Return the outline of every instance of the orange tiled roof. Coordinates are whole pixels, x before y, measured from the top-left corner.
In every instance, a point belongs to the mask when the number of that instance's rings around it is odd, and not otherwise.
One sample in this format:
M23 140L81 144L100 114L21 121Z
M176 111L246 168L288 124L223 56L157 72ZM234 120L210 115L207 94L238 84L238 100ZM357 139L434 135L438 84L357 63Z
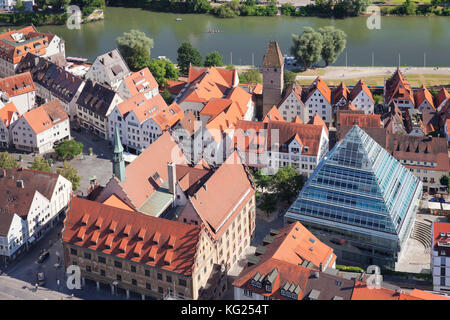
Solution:
M18 30L11 30L0 35L0 56L15 64L19 63L24 56L28 53L36 54L41 56L46 53L46 49L50 41L47 34L37 32L37 31L32 25ZM19 41L15 39L16 35L24 37L25 41Z
M135 210L129 206L114 194L112 194L109 198L104 201L103 200L103 204L121 209L122 209L135 212Z
M373 103L374 101L374 100L371 92L367 85L362 81L364 80L359 80L355 87L351 90L350 95L350 100L353 101L358 95L361 91L364 91L369 98L370 98Z
M0 91L6 92L7 96L11 98L18 95L25 94L32 91L35 91L35 87L30 72L24 72L26 73L19 74L12 76L6 78L0 79Z
M197 191L195 196L190 198L189 201L197 213L204 222L206 227L211 229L213 233L218 234L222 232L226 229L226 222L231 222L233 218L228 216L232 213L234 217L239 211L239 207L234 211L234 207L239 203L240 199L244 197L248 199L253 196L255 191L235 151L212 175L204 184L208 187L201 188Z
M167 80L168 90L171 94L176 95L178 95L184 88L186 84L187 83L183 81Z
M20 115L19 114L19 113L13 102L11 102L7 104L2 108L0 110L0 121L4 121L3 122L7 129L11 124L11 121L14 114Z
M331 98L331 90L327 85L324 80L321 79L320 76L318 76L313 83L311 87L306 100L308 100L311 95L315 90L315 89L319 90L319 91L326 100L327 102L331 104L332 103Z
M124 259L133 261L179 274L188 276L192 274L194 267L198 244L200 240L200 228L191 225L169 220L154 217L137 212L134 212L79 198L73 198L62 235L64 242L77 246L87 248ZM166 244L170 237L173 247L170 251L172 257L169 262L165 257L168 250Z
M393 76L388 80L386 81L385 86L385 101L388 105L392 100L410 100L414 105L414 98L413 91L411 87L408 82L398 68Z
M263 118L263 122L269 122L269 120L284 121L285 121L279 111L277 107L274 105L269 111L266 115L264 119Z
M358 123L358 126L362 128L382 128L381 123L380 114L369 114L357 113L343 112L339 112L339 121L338 126L352 126L356 123Z
M159 86L148 68L147 67L139 71L131 73L131 75L127 76L124 80L132 96L145 92L152 90Z
M308 124L317 125L315 126L320 126L324 127L325 130L327 135L329 134L328 129L325 123L321 117L316 113L312 119L308 122Z
M303 122L298 115L296 115L292 122L300 124L303 124Z
M117 182L136 208L140 208L143 204L159 187L164 181L168 179L168 172L167 165L170 161L176 164L188 164L186 159L181 150L171 136L169 132L165 132L156 140L130 164L125 169L125 174L126 180L123 182Z
M415 100L417 109L423 102L425 100L429 103L432 108L434 109L433 97L428 89L423 85L422 85L420 89L416 91L416 93Z
M450 300L450 297L445 296L417 289L413 289L409 294L410 296L421 299L426 300Z
M340 84L335 90L333 94L333 104L334 104L338 103L341 98L344 98L346 102L347 101L350 94L350 90L348 88L345 84L346 83L341 82Z
M38 134L53 127L53 125L59 123L68 119L68 115L62 106L60 101L57 98L37 108L31 110L23 114L23 116L34 132L36 134Z
M450 99L450 95L446 89L445 88L441 88L435 97L435 106L438 107L444 102Z

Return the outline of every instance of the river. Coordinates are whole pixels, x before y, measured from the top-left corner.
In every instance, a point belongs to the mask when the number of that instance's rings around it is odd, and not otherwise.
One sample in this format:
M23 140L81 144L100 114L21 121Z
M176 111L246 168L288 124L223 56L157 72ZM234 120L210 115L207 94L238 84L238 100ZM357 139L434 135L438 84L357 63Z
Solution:
M348 37L346 50L338 59L334 65L346 65L346 59L349 66L372 66L372 59L375 66L387 66L398 65L399 59L402 66L424 66L424 61L427 66L450 66L450 17L430 17L412 16L408 17L388 16L381 17L381 30L369 30L366 25L367 17L358 17L339 20L310 17L289 17L285 16L269 17L240 17L232 19L221 19L210 15L161 13L136 9L108 7L105 11L105 20L82 25L80 30L71 30L64 26L42 26L38 30L59 34L66 42L66 52L68 56L86 57L92 60L98 55L115 48L115 39L129 29L139 29L154 39L154 47L151 52L151 57L165 56L176 62L177 49L182 42L188 40L204 54L217 49L223 57L224 63L243 64L253 64L260 66L268 41L277 40L283 53L288 53L292 42L291 33L301 33L304 26L310 26L316 29L323 26L332 25L345 31ZM213 34L206 32L210 30L220 30L223 32ZM176 21L176 17L181 17L183 21Z

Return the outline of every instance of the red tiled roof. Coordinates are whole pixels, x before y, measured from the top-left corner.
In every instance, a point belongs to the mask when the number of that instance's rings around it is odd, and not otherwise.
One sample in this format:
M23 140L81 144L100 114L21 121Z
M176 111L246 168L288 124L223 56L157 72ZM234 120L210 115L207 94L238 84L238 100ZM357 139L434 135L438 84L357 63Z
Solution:
M172 162L178 164L188 164L186 159L181 150L171 136L169 132L165 132L131 163L125 169L125 174L126 180L118 183L125 192L136 208L139 208L168 177L167 163Z
M316 89L319 90L319 91L326 100L327 102L331 104L332 103L331 98L331 90L323 80L322 80L319 75L315 80L311 86L307 97L305 101L309 99L309 97L313 94Z
M346 85L344 84L346 83L341 82L339 86L337 87L333 93L333 104L334 104L338 103L341 98L344 98L346 102L347 101L349 100L348 97L350 95L350 91Z
M37 108L31 110L23 114L23 116L36 135L51 128L56 124L68 119L68 116L65 110L62 106L60 100L55 99Z
M18 115L19 117L19 113L13 102L11 102L7 104L2 108L0 110L0 121L4 121L3 122L7 129L11 124L11 121L14 114Z
M352 127L356 122L360 128L382 128L381 123L380 115L376 114L351 113L349 112L339 112L339 121L338 126L348 126Z
M312 119L307 123L310 124L318 126L322 126L325 130L327 135L329 134L328 129L328 128L322 118L316 113Z
M130 211L135 211L134 209L129 206L119 198L116 195L112 194L109 198L104 201L103 200L103 204L114 207Z
M277 107L274 105L269 111L266 115L264 119L263 118L263 122L269 122L269 120L284 121L284 120Z
M353 101L358 95L361 91L364 91L369 98L370 98L373 103L374 101L372 94L370 90L367 86L363 81L364 80L359 80L355 87L351 90L350 95L350 100Z
M125 83L129 90L132 96L152 90L159 86L148 68L147 67L139 71L132 73L124 79Z
M190 197L189 201L197 213L204 222L207 227L212 229L213 233L218 234L222 232L226 229L226 222L232 220L231 214L236 215L239 211L236 206L243 197L247 199L254 195L254 190L236 152L234 152L211 176L196 193L194 197Z
M30 72L25 72L25 73L14 75L6 78L0 79L0 91L6 92L7 96L11 98L19 95L29 93L27 92L35 91L35 87Z
M435 106L436 108L440 106L446 101L447 101L450 99L450 95L446 89L445 88L441 88L435 97Z
M416 91L415 101L416 103L416 107L419 108L422 103L423 103L425 99L434 110L434 108L433 97L428 89L423 85L422 85L420 89Z
M398 68L393 76L388 80L386 81L385 86L385 100L386 104L390 104L391 100L410 100L414 105L414 98L413 91L411 87L408 82Z
M171 80L167 80L168 87L167 88L169 92L173 95L178 95L184 88L186 84L186 82L182 81Z
M134 212L79 198L73 198L66 220L62 236L64 242L115 256L172 272L189 276L193 271L198 244L200 240L200 228L191 225L154 217L137 212ZM165 255L169 249L166 242L172 237L179 239L170 250L172 257L168 262ZM99 218L103 220L101 227L97 229L94 225ZM89 218L85 225L81 222L88 212ZM159 234L158 244L153 243L155 234ZM112 223L116 225L110 233ZM144 239L139 239L138 234ZM141 233L145 228L145 234Z

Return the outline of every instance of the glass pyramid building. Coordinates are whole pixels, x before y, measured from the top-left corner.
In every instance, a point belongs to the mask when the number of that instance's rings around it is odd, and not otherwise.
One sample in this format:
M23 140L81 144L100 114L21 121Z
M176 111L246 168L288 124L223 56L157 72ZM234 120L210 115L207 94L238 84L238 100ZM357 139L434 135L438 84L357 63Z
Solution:
M299 221L323 241L333 247L341 263L366 266L373 264L385 267L393 268L402 249L411 232L422 193L422 183L359 127L355 125L341 142L337 144L320 163L303 188L285 216L285 222Z

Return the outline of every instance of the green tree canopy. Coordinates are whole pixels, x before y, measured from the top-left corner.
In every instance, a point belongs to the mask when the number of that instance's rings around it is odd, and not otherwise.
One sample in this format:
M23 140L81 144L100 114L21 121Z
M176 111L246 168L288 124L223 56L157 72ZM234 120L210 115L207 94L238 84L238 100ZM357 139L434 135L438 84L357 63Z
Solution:
M257 203L257 207L261 210L268 214L276 210L277 206L277 195L272 193L264 193L259 196L258 195Z
M240 74L239 75L239 81L242 83L249 83L247 84L256 83L262 83L262 78L261 74L258 70L254 69L251 69L247 71Z
M186 5L189 12L202 13L206 13L210 11L211 9L211 5L209 1L207 0L186 0Z
M82 143L72 139L73 140L66 140L59 143L54 149L60 159L70 159L82 153L84 145Z
M285 89L289 87L296 79L296 73L289 70L284 70L284 87Z
M190 65L195 66L202 66L202 57L200 51L193 47L190 42L183 42L177 51L178 55L177 62L181 73L185 75L188 74L189 68Z
M321 34L310 27L305 27L304 32L300 35L292 34L293 41L293 45L291 48L291 53L299 63L302 63L306 69L311 67L316 62L320 61L323 44L323 38Z
M78 174L77 170L72 167L68 161L64 161L63 166L62 168L58 169L57 168L57 173L61 175L70 181L71 181L72 185L72 190L75 191L77 190L80 184L81 177Z
M206 53L204 65L206 67L219 66L223 66L223 58L219 53L218 51L214 51L210 53Z
M272 179L271 185L271 189L275 192L280 200L290 202L299 192L303 186L305 182L305 177L297 172L295 169L287 165L286 167L279 169Z
M327 67L330 64L335 62L337 58L342 52L346 46L346 34L341 29L337 29L333 26L328 26L319 29L319 32L322 36L323 41L322 42L322 46L321 57L325 62Z
M51 172L51 168L49 162L43 158L41 157L35 157L33 162L30 167L30 169L35 170L47 172Z
M3 152L1 153L0 154L0 168L10 168L19 167L18 163L12 155L11 155L7 152Z
M153 39L147 37L145 33L141 31L132 29L130 32L125 32L122 36L117 38L116 41L119 50L122 55L130 68L134 71L140 70L141 69L148 65L150 58L150 52L154 45Z
M156 81L157 81L160 87L163 87L167 85L167 80L178 80L178 71L175 67L173 63L168 59L152 59L149 64L148 67Z

